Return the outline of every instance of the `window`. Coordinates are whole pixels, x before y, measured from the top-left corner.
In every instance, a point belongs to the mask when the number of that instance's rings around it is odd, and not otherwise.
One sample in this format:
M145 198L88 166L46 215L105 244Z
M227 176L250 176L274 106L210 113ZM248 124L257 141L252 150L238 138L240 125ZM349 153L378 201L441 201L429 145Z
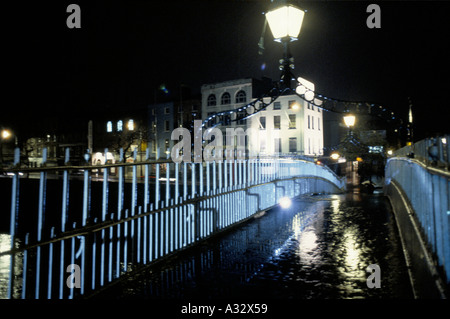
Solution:
M221 104L223 105L230 104L231 102L231 98L229 93L226 92L222 95L221 100Z
M290 138L289 139L289 151L290 153L297 152L297 139L296 137L292 137Z
M280 116L274 116L274 129L280 129L281 125L280 124Z
M164 112L166 114L170 114L170 108L169 107L165 107Z
M210 94L207 99L207 106L216 106L216 96L214 94Z
M266 139L262 138L260 140L260 152L263 153L266 151Z
M289 129L296 129L296 115L294 114L289 114Z
M131 119L128 121L127 128L128 126L128 130L133 131L134 129L134 123L133 119Z
M236 103L245 103L246 101L246 94L245 92L241 90L242 91L237 92L236 97Z
M318 129L320 132L320 119L318 116Z
M274 102L273 109L274 110L280 110L281 108L281 103L279 102Z
M266 128L266 117L260 117L260 128L261 130L265 130Z
M312 127L310 128L314 129L314 118L315 117L311 116L311 121Z
M107 123L107 132L112 132L112 123L113 122L109 121Z
M275 138L274 141L274 152L276 153L280 153L281 151L281 138Z
M164 123L164 128L166 132L170 131L170 122L169 120L165 120Z
M122 120L119 120L117 123L117 131L123 131L123 124Z
M310 115L308 115L308 129L310 129Z

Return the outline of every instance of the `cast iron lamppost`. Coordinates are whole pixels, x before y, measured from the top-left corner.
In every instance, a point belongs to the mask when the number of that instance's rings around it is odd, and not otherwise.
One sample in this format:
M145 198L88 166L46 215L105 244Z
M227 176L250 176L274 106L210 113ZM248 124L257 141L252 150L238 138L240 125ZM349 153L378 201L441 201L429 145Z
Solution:
M283 59L280 60L280 69L282 73L280 80L281 87L284 89L291 89L291 82L294 76L291 71L294 67L294 59L291 54L289 48L290 42L296 41L300 32L305 12L297 7L289 3L285 0L280 0L275 2L273 7L266 14L267 21L274 37L274 41L282 43L283 47Z
M352 128L355 124L355 120L356 120L355 116L351 114L349 114L343 117L345 125L349 128L349 135L352 135Z
M272 0L272 6L269 11L265 13L266 21L272 32L275 41L283 44L283 59L280 60L280 69L282 72L278 86L271 89L269 93L257 99L245 106L235 110L227 110L213 114L203 121L202 128L210 121L219 116L225 116L231 119L231 121L238 121L247 118L250 110L252 115L264 109L273 102L286 91L292 91L291 81L296 79L292 73L294 66L294 59L291 54L289 48L290 42L297 41L300 31L305 13L306 12L291 4L287 0ZM296 90L297 94L304 95L306 100L311 101L314 99L314 85L305 79L299 78L299 86ZM259 45L260 49L263 49L263 41L266 25L265 23ZM270 97L271 101L268 104L263 102L263 97ZM247 110L243 116L235 112ZM225 122L223 120L213 125L214 127ZM259 103L259 108L256 107L256 103ZM278 93L273 94L275 89ZM321 104L320 99L316 102Z

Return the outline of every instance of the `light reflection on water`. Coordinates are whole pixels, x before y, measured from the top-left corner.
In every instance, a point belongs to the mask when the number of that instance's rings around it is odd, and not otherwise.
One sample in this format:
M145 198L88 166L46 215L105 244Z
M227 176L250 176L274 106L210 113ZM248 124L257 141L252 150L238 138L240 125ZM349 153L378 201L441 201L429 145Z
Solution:
M10 277L11 255L4 255L0 257L0 299L6 299L8 291L8 285ZM15 258L14 269L15 274L15 278L13 290L13 298L19 298L22 286L22 279L23 253L18 253ZM11 236L8 234L0 234L0 252L4 252L10 250L11 240ZM20 241L17 240L14 247L19 248Z
M372 218L385 212L374 207L372 212L362 207L360 194L350 196L346 195L323 195L294 200L291 209L285 210L277 208L261 217L238 228L217 240L212 241L171 265L165 265L134 280L118 290L112 290L109 296L116 298L132 298L136 296L148 298L196 298L263 296L273 298L370 298L382 296L392 297L388 291L384 292L369 290L366 285L367 274L364 268L377 261L373 256L375 239L383 234L378 228L367 231L378 219ZM389 264L384 264L387 270Z

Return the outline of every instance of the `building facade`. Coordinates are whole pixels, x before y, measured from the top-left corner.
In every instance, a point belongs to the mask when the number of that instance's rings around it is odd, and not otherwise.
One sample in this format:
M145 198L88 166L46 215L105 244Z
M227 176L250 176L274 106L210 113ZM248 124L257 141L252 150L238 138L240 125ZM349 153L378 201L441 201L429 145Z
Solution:
M237 109L242 106L246 105L254 99L269 91L272 85L272 81L268 78L264 78L261 80L250 78L246 78L211 84L205 84L201 86L202 104L202 120L207 120L211 115L220 112ZM223 117L216 117L208 122L208 126L211 127L220 122L222 127L239 127L246 128L246 121L228 121L228 119ZM237 112L245 113L246 111L242 110Z
M263 156L294 155L319 156L323 154L323 111L319 108L315 106L296 95L285 95L280 97L265 109L255 114L248 119L248 128L251 128L249 134L249 151ZM264 102L269 103L271 99L267 98Z
M252 155L258 154L262 156L274 156L286 154L291 155L297 155L318 156L323 154L323 111L297 95L282 95L273 103L261 111L252 114L253 108L242 108L269 91L273 83L268 79L259 80L251 79L240 79L220 83L203 85L201 89L202 95L202 119L206 124L206 128L217 126L222 132L224 146L237 146L238 142L236 137L230 142L226 140L226 128L241 128L246 132L245 149ZM244 120L232 121L234 115L212 116L218 113L231 110L242 115L251 115ZM270 97L264 99L264 103L270 103Z
M174 101L155 104L149 105L148 109L149 119L149 132L148 138L151 151L151 157L156 157L158 148L159 148L159 158L165 158L175 142L171 140L171 134L175 127L175 115L176 111Z

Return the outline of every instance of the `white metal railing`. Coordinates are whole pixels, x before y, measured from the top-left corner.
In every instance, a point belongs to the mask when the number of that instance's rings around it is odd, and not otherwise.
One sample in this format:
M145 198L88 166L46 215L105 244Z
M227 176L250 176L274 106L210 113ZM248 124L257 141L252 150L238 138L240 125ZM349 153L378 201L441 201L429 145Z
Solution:
M3 287L5 298L70 298L91 293L135 269L177 252L277 204L282 196L294 197L304 193L316 191L334 191L345 188L345 182L326 167L304 160L273 158L231 159L215 162L187 163L175 163L170 160L150 160L148 149L143 162L137 162L136 150L133 157L134 163L124 163L122 150L117 164L91 166L87 155L85 166L71 166L69 149L65 155L65 166L55 167L45 167L46 151L43 152L43 168L20 168L20 151L16 148L14 166L8 170L8 179L2 178L3 182L11 180L10 231L8 237L7 249L0 250L0 257L8 268L7 287ZM36 178L26 178L31 175Z
M446 170L436 168L414 158L400 157L393 157L388 159L386 167L385 179L387 185L394 183L406 196L420 225L421 231L432 252L437 258L438 265L443 268L446 273L447 278L447 282L450 282L450 173Z
M421 140L411 145L402 148L394 152L394 156L415 158L427 165L433 165L444 169L449 170L450 160L449 161L450 149L450 135L444 135L439 137L433 138L429 138Z

